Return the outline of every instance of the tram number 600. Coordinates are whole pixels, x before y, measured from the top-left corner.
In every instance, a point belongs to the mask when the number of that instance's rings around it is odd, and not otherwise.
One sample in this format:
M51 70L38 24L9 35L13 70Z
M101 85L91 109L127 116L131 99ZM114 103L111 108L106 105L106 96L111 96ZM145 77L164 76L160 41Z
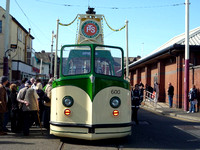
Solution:
M111 94L120 94L120 90L111 90Z

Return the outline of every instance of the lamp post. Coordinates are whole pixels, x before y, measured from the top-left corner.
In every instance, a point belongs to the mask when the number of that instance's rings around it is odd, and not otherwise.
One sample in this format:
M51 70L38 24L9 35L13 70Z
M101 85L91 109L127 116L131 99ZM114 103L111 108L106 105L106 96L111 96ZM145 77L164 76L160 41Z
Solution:
M185 6L186 4L185 9L185 65L184 80L184 96L185 94L184 99L184 111L187 111L188 109L188 99L189 83L189 0L185 0Z

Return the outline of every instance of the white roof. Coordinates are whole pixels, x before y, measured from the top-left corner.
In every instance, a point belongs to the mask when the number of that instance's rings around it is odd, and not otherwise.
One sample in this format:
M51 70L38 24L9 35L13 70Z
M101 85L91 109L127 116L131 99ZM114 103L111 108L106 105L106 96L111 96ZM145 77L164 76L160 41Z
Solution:
M184 33L182 34L181 34L173 38L155 50L153 52L130 64L129 63L129 67L131 67L135 65L139 64L145 61L146 61L152 57L158 54L159 53L163 52L167 49L174 46L175 44L180 45L185 45L185 33ZM189 35L189 44L193 46L200 46L200 27L198 27L192 30L190 30Z
M185 45L185 33L181 34L173 38L158 48L151 53L153 53L157 52L170 46L175 45L173 44ZM200 27L198 27L192 30L190 30L189 35L189 45L200 45Z

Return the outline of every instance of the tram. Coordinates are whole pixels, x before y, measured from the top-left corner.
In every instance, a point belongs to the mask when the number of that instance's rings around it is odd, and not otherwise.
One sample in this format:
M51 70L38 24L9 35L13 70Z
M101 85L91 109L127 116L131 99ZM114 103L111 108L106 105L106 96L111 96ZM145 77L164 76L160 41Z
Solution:
M90 140L97 140L111 138L117 138L124 137L131 134L132 125L131 116L131 102L130 85L128 81L124 80L124 54L122 48L114 46L109 46L96 43L84 43L71 45L65 45L61 48L60 63L60 77L53 82L53 89L52 89L51 106L50 134L61 137L66 137ZM82 19L85 21L81 24L86 26L86 21L89 21L89 25L99 25L94 23L94 19L88 18L90 19Z

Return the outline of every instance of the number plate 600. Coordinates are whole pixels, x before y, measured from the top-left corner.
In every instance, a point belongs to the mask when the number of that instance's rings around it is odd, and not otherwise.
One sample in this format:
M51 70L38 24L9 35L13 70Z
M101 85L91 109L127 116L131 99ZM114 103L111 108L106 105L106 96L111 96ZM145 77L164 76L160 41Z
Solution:
M113 90L115 89L111 90L111 94L120 94L120 90Z

